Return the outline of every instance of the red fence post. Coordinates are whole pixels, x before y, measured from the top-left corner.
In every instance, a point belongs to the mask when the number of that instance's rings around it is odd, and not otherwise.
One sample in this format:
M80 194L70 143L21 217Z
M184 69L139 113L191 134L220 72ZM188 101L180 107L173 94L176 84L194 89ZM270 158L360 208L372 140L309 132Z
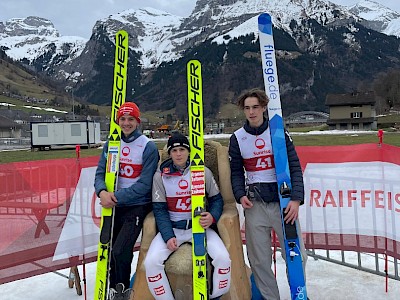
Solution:
M76 158L79 159L80 157L80 145L76 145Z
M379 141L378 146L381 146L383 142L384 131L381 129L379 129L377 134Z

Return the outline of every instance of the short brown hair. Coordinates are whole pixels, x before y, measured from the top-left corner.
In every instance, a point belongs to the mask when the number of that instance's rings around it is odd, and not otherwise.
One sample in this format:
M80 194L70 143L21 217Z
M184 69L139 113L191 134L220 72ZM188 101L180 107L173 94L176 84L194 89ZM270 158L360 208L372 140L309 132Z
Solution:
M244 105L245 99L247 99L249 97L254 97L258 99L259 100L259 104L263 107L267 106L269 100L264 90L258 88L254 88L244 92L238 97L237 101L237 105L242 109L244 109Z

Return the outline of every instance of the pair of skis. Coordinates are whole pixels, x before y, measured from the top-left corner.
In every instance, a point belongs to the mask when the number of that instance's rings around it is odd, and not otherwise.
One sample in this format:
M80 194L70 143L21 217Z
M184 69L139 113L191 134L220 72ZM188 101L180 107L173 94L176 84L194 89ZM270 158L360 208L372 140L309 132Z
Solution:
M110 129L108 141L107 163L106 167L105 182L107 191L112 192L116 191L119 168L119 164L121 137L121 130L117 122L117 113L120 106L125 103L125 99L127 78L128 48L128 34L124 31L118 31L116 35L115 48L115 54L114 77L112 105L110 123ZM96 278L94 296L94 300L106 300L108 295L109 285L110 255L112 247L112 237L114 218L114 208L102 208L101 212L100 239L98 247Z
M287 272L291 295L291 300L303 300L307 299L307 295L301 254L300 249L300 241L295 223L294 225L284 223L284 212L290 200L291 186L291 181L287 153L280 97L273 36L271 16L266 13L260 15L258 19L259 39L262 61L262 67L266 94L269 98L268 109L269 125L275 165L279 195L281 216L284 239L284 245L281 245L286 254L286 260Z
M208 299L207 263L206 238L205 229L200 225L199 220L201 213L205 211L205 182L204 159L203 117L202 88L202 82L201 65L199 61L195 60L190 60L187 65L188 106L189 124L189 136L191 149L190 154L191 188L192 227L192 251L193 273L193 300L204 300Z

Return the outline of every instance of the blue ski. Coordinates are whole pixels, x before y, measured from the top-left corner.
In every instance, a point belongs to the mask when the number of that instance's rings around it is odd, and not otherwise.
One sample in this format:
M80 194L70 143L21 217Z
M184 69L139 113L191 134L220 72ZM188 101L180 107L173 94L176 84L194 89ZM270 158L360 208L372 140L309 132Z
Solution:
M264 80L265 90L269 100L268 107L269 125L275 165L279 194L282 224L285 243L284 248L286 255L286 261L288 277L292 300L303 300L307 299L305 280L302 263L302 257L300 251L300 245L296 225L287 224L283 221L284 217L284 211L290 201L291 183L287 153L284 128L281 105L274 45L273 37L271 16L266 13L262 13L258 18L259 39L262 61L262 67Z

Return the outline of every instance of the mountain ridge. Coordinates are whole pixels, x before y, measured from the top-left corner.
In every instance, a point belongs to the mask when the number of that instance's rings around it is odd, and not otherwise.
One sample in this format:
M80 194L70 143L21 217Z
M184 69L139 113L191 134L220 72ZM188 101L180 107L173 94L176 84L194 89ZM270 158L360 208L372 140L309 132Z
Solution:
M95 24L91 38L87 41L67 39L58 43L51 37L37 36L30 34L25 45L18 39L16 45L21 45L19 50L27 48L26 53L39 54L32 59L26 57L18 59L31 67L56 79L68 88L73 88L78 96L98 104L108 104L111 93L113 58L113 36L118 29L125 29L130 36L128 98L134 98L145 107L157 105L167 110L185 95L184 61L191 57L200 57L209 75L220 80L206 80L211 99L206 104L206 114L217 114L219 108L217 104L231 101L246 85L240 83L240 75L230 72L238 72L243 68L254 75L259 69L256 16L266 8L258 1L252 0L245 1L237 0L216 1L198 0L192 14L185 19L151 8L125 11L100 20ZM364 81L372 81L375 75L373 71L366 71L356 65L361 62L376 66L376 73L383 72L389 68L387 61L395 68L399 67L397 46L399 42L397 38L373 32L365 26L377 26L379 20L365 20L350 11L328 1L320 0L272 0L269 4L277 33L278 69L283 97L292 93L307 101L300 101L305 108L324 109L324 85L326 93L353 89ZM374 2L364 0L357 13L365 13ZM252 81L242 78L248 85L252 83L262 86L261 77L258 73ZM5 43L3 37L0 43L3 47L10 47L6 54L13 53L11 38ZM383 45L393 43L394 47L388 47L380 54L374 48L379 48L379 42ZM34 46L35 39L46 39L35 52ZM390 23L380 24L382 30L386 30ZM325 70L329 70L334 74L319 74ZM343 78L335 78L334 73L342 74ZM288 110L301 109L299 104ZM0 36L5 34L0 25ZM374 49L369 49L368 43L373 44ZM227 78L239 84L230 84ZM368 36L373 36L373 40L368 42ZM374 63L377 59L383 61L379 64ZM338 51L342 54L342 59L337 56ZM349 65L351 74L346 74ZM325 77L331 82L322 82ZM213 55L207 54L207 50L211 51Z

